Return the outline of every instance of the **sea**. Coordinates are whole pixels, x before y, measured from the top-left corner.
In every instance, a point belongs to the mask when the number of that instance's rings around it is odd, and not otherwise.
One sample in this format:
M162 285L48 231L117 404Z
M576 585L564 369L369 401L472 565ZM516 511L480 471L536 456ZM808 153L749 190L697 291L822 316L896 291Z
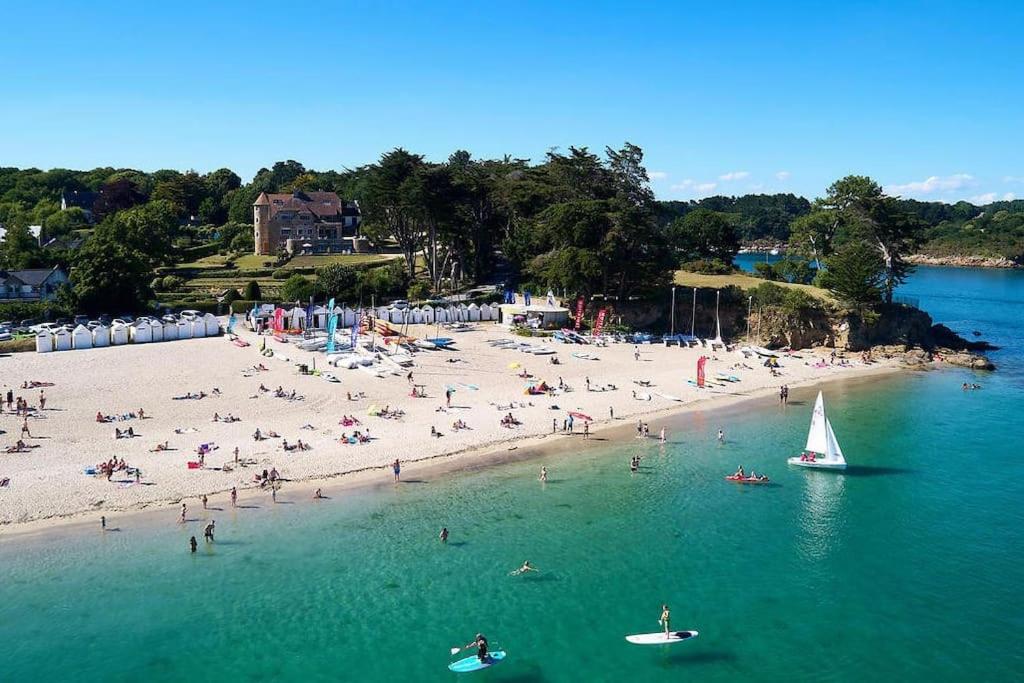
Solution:
M651 432L668 427L668 444L621 437L570 452L464 471L420 475L409 465L404 483L335 492L319 504L283 491L276 505L269 500L204 513L216 521L217 540L190 554L187 539L201 536L201 521L179 526L173 506L157 519L110 515L108 529L68 529L0 540L0 681L453 681L464 675L480 681L1018 681L1024 668L1024 447L1024 272L921 267L899 291L952 329L996 343L994 374L954 368L824 384L827 410L850 466L845 473L800 470L785 464L803 445L817 388L794 389L787 407L772 398L656 421ZM449 673L450 649L469 643L480 632L508 658L484 672ZM658 631L662 603L670 606L672 628L699 630L697 639L673 645L636 646L625 635ZM769 486L739 486L722 479L739 465L771 476ZM540 571L511 575L526 560ZM629 457L642 455L640 471L630 473ZM547 483L537 481L541 464L550 471ZM451 532L446 545L437 540L442 526Z

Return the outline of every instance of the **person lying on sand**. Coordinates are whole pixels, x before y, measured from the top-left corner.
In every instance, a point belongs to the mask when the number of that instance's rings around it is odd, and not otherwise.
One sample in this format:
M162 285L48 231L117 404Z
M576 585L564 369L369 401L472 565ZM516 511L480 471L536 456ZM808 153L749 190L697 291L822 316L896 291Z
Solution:
M166 442L156 444L154 448L148 452L161 452L169 450L169 441L164 441Z

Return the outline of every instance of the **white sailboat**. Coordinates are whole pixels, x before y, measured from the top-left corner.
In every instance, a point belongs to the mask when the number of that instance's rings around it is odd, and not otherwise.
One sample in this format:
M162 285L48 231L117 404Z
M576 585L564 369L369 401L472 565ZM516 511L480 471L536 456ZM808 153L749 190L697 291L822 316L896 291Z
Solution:
M847 464L830 423L825 412L822 393L819 391L813 411L804 454L798 457L788 458L788 464L804 467L827 469L845 469Z

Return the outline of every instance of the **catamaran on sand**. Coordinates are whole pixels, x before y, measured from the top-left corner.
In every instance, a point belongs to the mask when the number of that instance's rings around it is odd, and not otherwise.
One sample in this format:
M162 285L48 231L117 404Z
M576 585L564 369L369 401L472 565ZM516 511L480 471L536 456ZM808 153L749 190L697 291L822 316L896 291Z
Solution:
M814 408L804 453L797 457L788 458L788 464L804 467L824 469L845 469L847 465L844 456L836 438L830 422L827 418L825 411L822 393L819 391Z

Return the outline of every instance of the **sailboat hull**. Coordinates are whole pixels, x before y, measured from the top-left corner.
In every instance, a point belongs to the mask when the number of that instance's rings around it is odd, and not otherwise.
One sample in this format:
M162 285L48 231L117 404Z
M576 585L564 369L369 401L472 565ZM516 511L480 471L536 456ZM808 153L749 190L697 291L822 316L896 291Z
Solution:
M793 457L788 459L788 464L802 467L818 469L843 470L847 468L846 462L831 462L820 460L811 461L805 460L801 460L800 457Z

